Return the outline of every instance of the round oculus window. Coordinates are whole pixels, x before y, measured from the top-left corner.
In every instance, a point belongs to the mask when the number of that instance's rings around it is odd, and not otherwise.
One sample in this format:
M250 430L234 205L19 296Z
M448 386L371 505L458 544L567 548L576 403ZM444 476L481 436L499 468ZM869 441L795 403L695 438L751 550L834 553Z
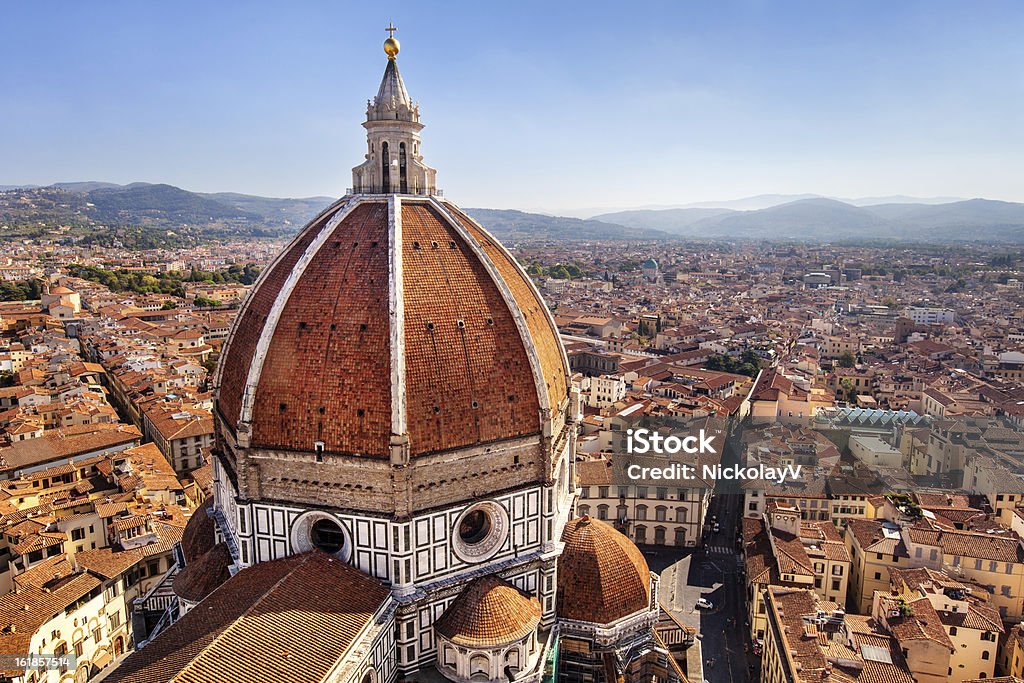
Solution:
M459 536L462 542L468 545L475 545L485 540L491 529L492 524L489 514L483 509L475 509L464 515L460 523L458 531Z
M335 554L342 550L345 546L346 541L343 529L337 522L329 519L318 519L312 525L310 531L310 542L317 548L329 554Z
M453 549L456 555L465 562L482 562L494 556L504 544L508 536L510 527L508 514L503 506L493 501L486 501L471 506L461 513L456 521L452 538Z
M300 516L293 525L290 533L293 549L297 552L306 552L316 549L336 557L344 561L348 561L351 553L351 542L348 532L336 517L324 511L310 511Z

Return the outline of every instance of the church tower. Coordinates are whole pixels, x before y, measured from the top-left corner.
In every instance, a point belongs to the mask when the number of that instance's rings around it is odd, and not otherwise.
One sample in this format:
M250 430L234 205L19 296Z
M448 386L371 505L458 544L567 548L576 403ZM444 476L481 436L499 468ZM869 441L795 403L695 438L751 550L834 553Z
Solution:
M366 120L363 125L366 129L368 150L364 162L353 169L353 193L392 193L419 195L436 195L436 171L424 164L420 149L420 132L424 126L420 121L419 106L411 100L398 68L397 61L400 46L393 34L396 29L389 24L389 36L384 45L388 60L383 78L375 98L367 102Z

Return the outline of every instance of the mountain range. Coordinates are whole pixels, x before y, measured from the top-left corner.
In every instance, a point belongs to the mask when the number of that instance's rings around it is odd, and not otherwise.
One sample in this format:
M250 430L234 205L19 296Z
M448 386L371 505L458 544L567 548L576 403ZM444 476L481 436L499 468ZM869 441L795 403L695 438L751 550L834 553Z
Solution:
M844 201L811 195L762 195L726 202L713 202L670 208L634 209L581 218L473 207L465 210L503 240L545 239L558 241L589 240L739 239L817 241L881 240L943 242L979 241L1024 244L1024 204L982 199L956 200L948 198L917 199L905 197L872 198ZM44 187L0 186L0 237L76 236L101 241L112 235L128 246L153 246L173 237L178 244L233 237L269 237L291 234L333 201L330 197L271 198L235 193L195 193L167 184L134 183L126 185L94 181L59 183Z
M664 231L676 237L695 238L756 239L814 241L863 240L888 240L949 242L970 241L1024 243L1024 204L982 199L974 199L932 204L904 202L884 203L859 206L833 199L812 197L752 210L733 210L721 208L691 208L624 211L593 216L593 220L618 223L633 228L651 228Z

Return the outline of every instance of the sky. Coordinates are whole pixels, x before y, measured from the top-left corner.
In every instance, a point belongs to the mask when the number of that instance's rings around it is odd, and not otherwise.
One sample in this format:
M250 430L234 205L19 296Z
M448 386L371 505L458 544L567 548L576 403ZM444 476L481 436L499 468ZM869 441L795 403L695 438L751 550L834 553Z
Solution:
M892 195L978 197L1024 202L1024 4L1016 0L843 1L729 0L650 2L346 2L190 2L67 2L4 3L0 62L0 184L47 184L59 181L162 182L201 192L233 191L270 196L342 196L365 152L365 105L378 86L387 60L380 46L392 20L402 45L399 66L411 95L421 106L424 162L438 169L438 185L460 205L586 214L613 207L682 204L770 193L813 193L844 198Z

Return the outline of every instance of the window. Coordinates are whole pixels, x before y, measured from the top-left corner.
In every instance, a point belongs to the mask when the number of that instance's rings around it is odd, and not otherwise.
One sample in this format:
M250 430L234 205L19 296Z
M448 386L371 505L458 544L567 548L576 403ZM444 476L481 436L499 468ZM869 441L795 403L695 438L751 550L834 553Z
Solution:
M646 544L646 527L642 525L638 525L635 529L635 542L639 544Z
M832 576L843 576L843 567L840 565L833 565L832 570Z
M344 547L345 541L344 533L339 525L334 521L327 519L318 519L312 526L310 532L310 540L315 547L324 552L330 554L334 554L340 551ZM482 511L479 511L481 515L486 517ZM460 535L463 529L460 526ZM467 523L464 519L463 526Z
M619 498L626 498L628 495L628 486L618 486L618 494Z
M832 586L832 590L835 591L839 591L841 588L841 580L839 579L833 579L831 584Z
M584 486L582 487L581 488L581 496L579 496L583 499L586 499L590 497L590 487L588 486Z
M688 510L686 507L680 507L676 509L676 523L686 523L687 520Z
M952 637L958 634L958 630L956 626L952 626L949 633Z
M657 545L664 545L666 538L666 531L665 527L659 526L654 529L654 543Z
M588 505L580 505L578 508L578 512L579 516L589 515L590 509Z
M647 498L647 487L643 486L638 486L636 490L637 492L636 494L637 498Z
M668 493L668 489L664 487L658 487L656 490L657 500L666 500Z
M646 505L638 505L636 508L636 519L642 521L647 519L647 511L648 509Z
M982 659L985 660L989 660L991 652L986 650L982 652Z
M656 506L656 521L666 521L667 517L667 508L664 506Z
M604 504L598 506L598 519L603 520L608 520L608 512L609 506Z
M71 540L76 541L85 539L85 532L84 528L79 528L71 530Z
M877 580L881 580L881 573L879 572L875 572L874 575L874 579Z
M484 655L477 654L473 656L470 661L470 677L475 679L484 680L489 680L489 665L488 658Z
M605 486L601 486L600 488L599 486L599 497L602 498L607 498L609 494L609 487Z

